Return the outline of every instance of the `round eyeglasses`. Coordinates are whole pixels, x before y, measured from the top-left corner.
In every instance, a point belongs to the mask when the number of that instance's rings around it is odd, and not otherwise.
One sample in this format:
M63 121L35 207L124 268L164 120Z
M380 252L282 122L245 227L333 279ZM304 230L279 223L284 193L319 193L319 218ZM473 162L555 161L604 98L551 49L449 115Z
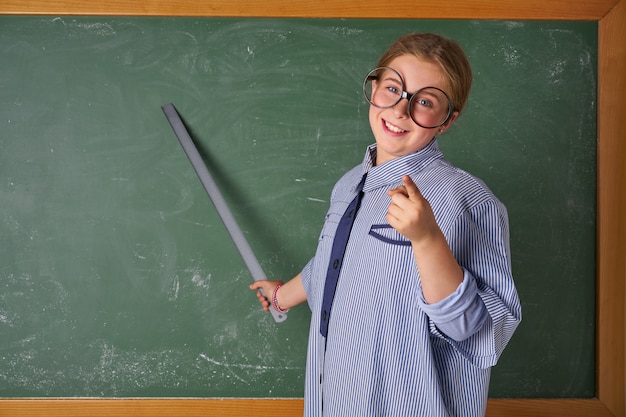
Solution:
M424 128L431 129L439 127L446 123L453 114L453 105L445 92L437 87L425 87L412 94L405 91L405 85L403 79L397 71L388 67L379 67L370 71L363 82L363 91L368 102L374 106L383 109L393 107L403 99L408 99L407 111L412 120L418 125Z

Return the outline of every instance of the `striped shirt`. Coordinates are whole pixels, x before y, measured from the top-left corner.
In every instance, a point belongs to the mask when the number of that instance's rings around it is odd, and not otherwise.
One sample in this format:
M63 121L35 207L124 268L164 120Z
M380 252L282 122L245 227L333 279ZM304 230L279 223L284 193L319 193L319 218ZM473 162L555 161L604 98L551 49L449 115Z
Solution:
M486 408L490 371L521 320L521 309L511 272L507 211L482 181L444 161L436 139L420 151L374 167L376 144L369 147L363 163L346 173L335 185L316 253L302 271L302 278L312 315L307 358L305 392L305 417L454 416L483 416ZM431 206L438 224L464 272L463 281L454 293L437 303L427 304L421 291L420 278L409 241L389 225L385 219L390 199L386 192L400 185L404 174L409 174ZM320 312L326 273L334 236L339 220L356 193L355 189L364 172L368 172L360 209L353 225L335 295L327 337L320 335Z

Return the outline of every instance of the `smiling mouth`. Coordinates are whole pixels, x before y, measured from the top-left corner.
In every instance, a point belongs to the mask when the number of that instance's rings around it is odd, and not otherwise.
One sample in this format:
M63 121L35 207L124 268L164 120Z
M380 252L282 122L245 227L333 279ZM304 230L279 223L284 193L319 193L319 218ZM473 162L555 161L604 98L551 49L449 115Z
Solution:
M390 131L394 133L405 133L406 131L396 126L385 120L384 119L384 124L386 128Z

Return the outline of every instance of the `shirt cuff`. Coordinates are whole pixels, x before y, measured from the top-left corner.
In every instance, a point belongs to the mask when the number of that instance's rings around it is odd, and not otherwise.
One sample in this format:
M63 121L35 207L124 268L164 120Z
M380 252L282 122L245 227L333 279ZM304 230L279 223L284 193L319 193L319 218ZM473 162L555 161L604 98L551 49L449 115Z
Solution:
M465 269L463 269L464 273L463 281L452 294L437 303L429 304L425 301L423 294L420 294L421 308L430 318L440 331L456 341L461 341L466 339L478 331L483 325L488 315L487 309L479 295L477 285L474 277Z

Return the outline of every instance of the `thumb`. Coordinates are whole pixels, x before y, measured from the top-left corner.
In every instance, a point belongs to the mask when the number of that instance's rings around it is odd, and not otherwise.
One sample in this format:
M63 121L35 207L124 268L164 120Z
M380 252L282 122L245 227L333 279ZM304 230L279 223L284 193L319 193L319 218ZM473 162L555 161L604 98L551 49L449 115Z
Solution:
M258 281L254 281L251 285L250 283L249 288L252 290L261 290L267 293L273 291L273 290L277 285L281 285L284 283L280 280L274 280L276 281L267 280L260 280Z
M255 281L248 287L252 290L263 290L270 285L269 281L265 280L258 280L260 281Z

